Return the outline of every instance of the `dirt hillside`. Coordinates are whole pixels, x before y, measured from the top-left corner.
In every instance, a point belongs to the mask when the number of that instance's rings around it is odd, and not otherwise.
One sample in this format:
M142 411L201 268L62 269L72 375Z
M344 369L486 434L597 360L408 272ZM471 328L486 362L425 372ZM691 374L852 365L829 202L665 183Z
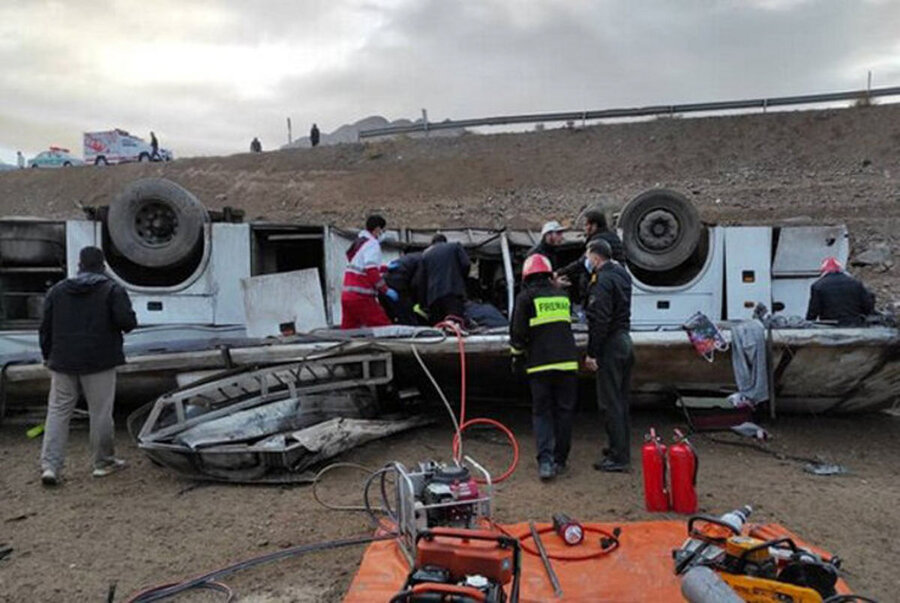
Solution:
M164 176L181 183L211 207L233 206L245 209L249 218L357 225L368 210L380 210L394 223L410 226L536 226L550 217L571 221L582 206L602 202L614 209L649 187L666 186L685 192L695 201L706 221L756 223L786 220L820 223L844 222L851 228L854 255L881 243L900 252L900 188L900 104L874 107L684 119L667 119L598 126L572 131L561 129L519 134L473 135L453 139L399 140L207 158L180 159L170 164L132 165L103 168L88 167L57 170L0 173L0 215L22 214L64 218L80 215L76 204L105 204L130 180L144 176ZM900 299L897 272L890 261L877 267L856 269L885 302Z

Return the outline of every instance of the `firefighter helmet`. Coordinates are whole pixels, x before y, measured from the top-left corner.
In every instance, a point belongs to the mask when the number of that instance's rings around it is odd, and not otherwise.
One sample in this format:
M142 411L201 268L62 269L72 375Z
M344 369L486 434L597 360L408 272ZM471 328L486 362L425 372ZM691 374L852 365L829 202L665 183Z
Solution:
M552 273L552 266L550 261L546 256L539 254L533 254L525 259L522 275L524 279L532 275L545 273L548 274Z
M832 257L827 257L822 263L820 269L820 273L823 274L838 273L843 271L843 266L836 258Z

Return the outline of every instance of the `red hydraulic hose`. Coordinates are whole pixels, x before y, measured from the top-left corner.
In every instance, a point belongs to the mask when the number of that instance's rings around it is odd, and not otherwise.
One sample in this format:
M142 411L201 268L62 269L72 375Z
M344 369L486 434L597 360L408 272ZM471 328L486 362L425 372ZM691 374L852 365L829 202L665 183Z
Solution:
M452 442L452 451L453 457L457 462L461 462L460 454L461 444L460 440L462 432L469 427L475 425L486 425L494 428L504 433L513 448L513 459L508 467L493 483L499 483L509 478L516 470L519 460L519 445L512 431L500 422L493 419L481 417L469 420L466 419L466 395L467 387L465 343L463 333L457 324L452 321L444 321L435 326L448 329L455 333L457 339L460 361L460 399L459 432L454 435ZM484 483L479 478L477 482Z

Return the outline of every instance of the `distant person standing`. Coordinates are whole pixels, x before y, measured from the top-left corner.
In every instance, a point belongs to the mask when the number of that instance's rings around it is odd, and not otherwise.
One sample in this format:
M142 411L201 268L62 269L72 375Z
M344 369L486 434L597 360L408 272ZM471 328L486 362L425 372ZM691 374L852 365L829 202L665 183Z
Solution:
M261 143L257 137L254 137L250 145L250 151L253 153L258 153L262 152L262 148Z
M160 161L160 156L158 151L159 147L158 141L153 131L151 131L150 134L151 156L151 159L155 161Z
M314 122L310 131L310 139L311 147L317 147L320 141L320 133L318 127Z
M44 360L51 373L51 384L41 457L42 483L49 486L59 485L64 462L70 419L79 397L83 394L87 402L90 420L90 441L93 458L93 477L103 477L124 467L126 462L114 457L114 434L113 408L116 388L116 366L125 363L122 334L136 328L137 320L126 290L104 274L104 254L98 247L86 247L80 250L78 275L53 285L45 298L42 322L40 328L40 346Z
M19 169L24 169L25 167L25 158L21 151L17 151L17 164Z

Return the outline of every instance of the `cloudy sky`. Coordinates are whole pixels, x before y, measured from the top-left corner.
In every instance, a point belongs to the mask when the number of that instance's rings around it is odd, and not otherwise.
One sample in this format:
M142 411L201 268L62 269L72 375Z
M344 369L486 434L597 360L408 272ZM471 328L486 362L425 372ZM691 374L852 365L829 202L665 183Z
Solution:
M81 131L120 127L146 137L151 128L178 156L243 152L256 134L268 150L286 142L285 117L292 116L295 135L304 134L314 120L325 132L368 115L416 118L424 106L432 120L506 114L785 95L862 88L870 68L877 86L900 85L900 2L889 0L248 0L62 0L0 0L0 160L12 162L19 147L29 156L53 143L81 152Z

